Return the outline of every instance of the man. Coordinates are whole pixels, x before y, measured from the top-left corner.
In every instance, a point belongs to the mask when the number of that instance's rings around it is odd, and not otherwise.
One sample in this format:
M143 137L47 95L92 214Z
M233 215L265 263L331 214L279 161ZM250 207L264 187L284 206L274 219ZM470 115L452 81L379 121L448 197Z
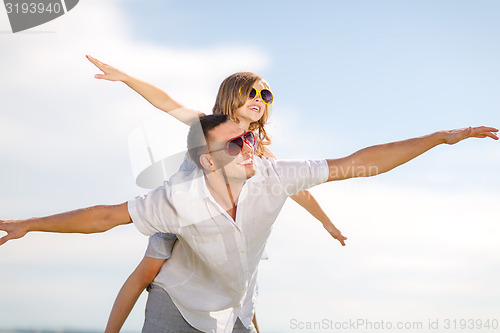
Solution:
M179 172L161 187L146 195L119 205L93 207L46 217L15 221L0 221L0 229L8 233L0 240L0 245L11 239L23 237L28 231L70 232L89 233L106 231L118 225L134 222L142 233L149 235L159 232L177 233L178 240L170 260L161 268L157 281L170 308L162 313L165 327L176 332L196 332L200 330L207 332L231 332L234 325L247 327L246 332L252 332L253 300L257 267L274 222L288 196L323 182L358 177L373 176L390 170L443 143L454 144L469 137L490 137L497 140L497 128L481 127L438 132L422 137L366 148L344 158L315 161L278 161L253 157L254 138L251 132L245 133L224 115L213 115L200 118L200 126L192 125L188 137L188 148L191 159L199 166L194 172ZM155 322L147 330L154 332ZM182 324L177 317L185 318Z

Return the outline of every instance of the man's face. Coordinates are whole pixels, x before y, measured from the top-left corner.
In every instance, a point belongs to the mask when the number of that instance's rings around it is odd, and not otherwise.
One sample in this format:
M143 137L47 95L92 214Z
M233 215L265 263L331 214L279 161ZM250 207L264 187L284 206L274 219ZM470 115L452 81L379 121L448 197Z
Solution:
M255 175L256 171L253 158L254 152L253 146L248 141L243 141L243 146L240 152L234 156L229 155L225 148L228 141L245 133L237 124L231 121L228 121L218 126L209 132L210 148L213 165L215 170L223 169L228 179L237 180L245 180Z

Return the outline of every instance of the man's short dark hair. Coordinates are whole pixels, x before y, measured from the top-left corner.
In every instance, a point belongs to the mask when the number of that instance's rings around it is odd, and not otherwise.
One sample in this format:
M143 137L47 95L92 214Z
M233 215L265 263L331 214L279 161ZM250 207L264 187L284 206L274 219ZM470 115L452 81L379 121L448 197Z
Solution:
M188 134L187 145L189 157L200 169L203 166L200 163L200 156L203 154L208 153L208 149L207 142L209 141L208 137L208 133L213 129L229 120L229 116L222 114L217 114L213 115L208 115L200 117L199 120L192 124Z

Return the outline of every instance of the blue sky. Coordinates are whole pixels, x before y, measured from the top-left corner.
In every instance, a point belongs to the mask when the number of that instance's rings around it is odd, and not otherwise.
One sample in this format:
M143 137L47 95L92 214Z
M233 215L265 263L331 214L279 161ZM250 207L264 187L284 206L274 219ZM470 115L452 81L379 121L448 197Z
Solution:
M248 3L225 1L83 1L63 17L23 33L11 34L5 11L0 11L1 74L0 125L0 219L45 215L92 205L120 203L146 191L135 186L128 148L129 137L138 126L163 115L121 84L94 80L96 71L83 55L89 54L160 86L186 104L209 113L220 81L235 71L248 70L261 74L270 84L276 98L270 125L273 135L272 151L281 158L319 158L344 156L369 145L418 136L440 130L476 125L500 126L499 106L500 4L496 1L255 1ZM469 318L498 319L500 290L497 283L500 276L498 234L498 194L500 158L498 142L472 139L453 146L441 146L390 173L372 178L325 185L312 189L320 204L349 239L345 249L332 240L310 216L292 203L285 204L267 248L271 259L261 265L258 313L262 329L267 332L293 332L291 321L309 322L325 320L343 321L360 318L376 321L421 321ZM0 247L0 328L27 327L103 329L117 290L144 254L146 238L130 225L97 236L34 234ZM143 322L144 294L124 329L138 332ZM167 120L177 145L184 140L173 121Z

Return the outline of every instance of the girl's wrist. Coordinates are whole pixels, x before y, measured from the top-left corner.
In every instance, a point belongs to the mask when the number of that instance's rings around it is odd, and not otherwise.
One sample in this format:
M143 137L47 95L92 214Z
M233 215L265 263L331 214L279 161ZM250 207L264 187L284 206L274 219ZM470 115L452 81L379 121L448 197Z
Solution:
M330 226L334 226L334 225L331 220L327 219L329 220L321 221L321 222L324 228L326 228Z
M136 81L136 79L129 75L125 73L123 73L123 77L120 81L128 85L131 85L132 84L135 79Z

